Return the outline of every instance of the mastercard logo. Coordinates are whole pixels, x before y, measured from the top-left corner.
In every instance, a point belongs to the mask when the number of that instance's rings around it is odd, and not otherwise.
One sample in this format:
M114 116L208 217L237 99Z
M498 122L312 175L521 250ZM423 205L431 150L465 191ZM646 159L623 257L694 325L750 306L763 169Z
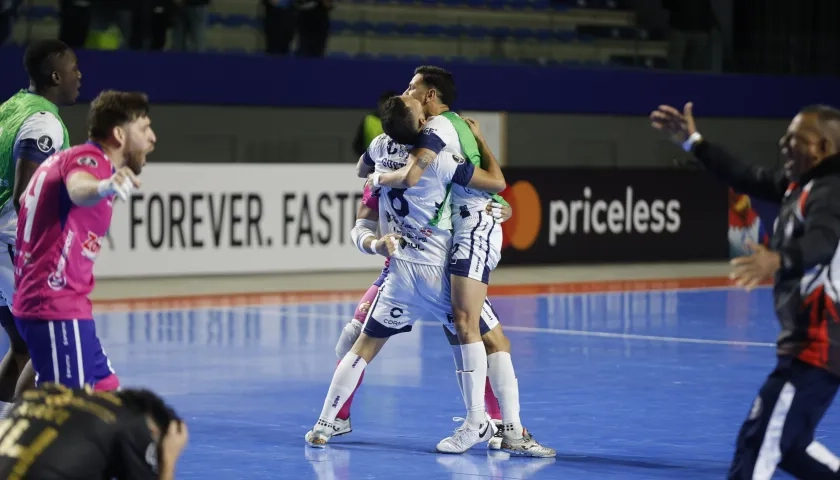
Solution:
M501 194L508 202L512 209L512 217L503 224L503 249L511 246L517 250L527 250L533 246L537 239L541 226L542 215L540 198L535 188L529 181L518 181L507 187Z

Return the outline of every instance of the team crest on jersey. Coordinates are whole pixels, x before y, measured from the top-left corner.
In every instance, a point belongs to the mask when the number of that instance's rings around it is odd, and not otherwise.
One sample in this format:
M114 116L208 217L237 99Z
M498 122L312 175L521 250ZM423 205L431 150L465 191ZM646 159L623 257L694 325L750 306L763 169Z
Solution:
M420 228L419 231L422 234L428 237L432 236L433 234L433 230L432 232L431 228L425 227L424 228Z
M45 153L49 152L53 147L53 141L51 137L47 135L42 135L37 141L37 145L40 150Z
M88 232L87 239L83 242L82 247L82 255L87 258L91 260L95 260L101 250L102 238L92 232Z
M464 157L457 155L453 155L453 159L458 163L456 164L462 164L466 162L466 160Z
M98 165L97 161L92 157L86 156L87 157L82 157L77 160L78 164L84 166L93 167L97 167Z

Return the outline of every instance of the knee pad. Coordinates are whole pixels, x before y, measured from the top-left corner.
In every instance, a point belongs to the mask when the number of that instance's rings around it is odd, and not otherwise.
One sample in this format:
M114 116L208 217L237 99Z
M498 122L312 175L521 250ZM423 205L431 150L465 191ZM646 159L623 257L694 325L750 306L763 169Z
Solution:
M337 357L341 360L350 351L353 345L359 337L363 328L363 324L354 318L352 321L345 325L336 345L335 350Z

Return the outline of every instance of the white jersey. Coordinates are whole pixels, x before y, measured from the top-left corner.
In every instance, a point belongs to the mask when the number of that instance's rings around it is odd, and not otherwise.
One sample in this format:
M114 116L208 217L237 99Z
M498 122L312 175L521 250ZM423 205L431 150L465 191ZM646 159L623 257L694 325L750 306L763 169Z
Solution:
M451 207L451 217L453 228L458 229L473 226L478 217L475 212L483 212L486 206L491 199L491 194L452 183L448 207ZM450 152L460 157L465 157L457 131L450 120L441 115L433 117L428 121L421 132L415 147L428 149L438 153Z
M448 219L443 219L436 225L431 224L445 198L449 183L468 184L474 172L474 165L449 152L445 151L440 153L436 161L427 168L416 185L410 189L382 188L379 193L380 233L399 233L405 241L393 257L406 262L438 266L446 265L451 243L451 233L447 227L449 223ZM398 144L385 134L381 134L372 141L368 149L368 155L373 161L377 172L388 172L400 169L405 166L412 147Z
M25 120L18 131L13 147L12 158L16 161L21 158L41 163L49 157L63 148L64 132L61 122L53 113L42 111L32 115ZM8 201L0 210L0 241L9 245L14 245L17 231L17 215L12 201ZM13 185L3 186L13 190Z

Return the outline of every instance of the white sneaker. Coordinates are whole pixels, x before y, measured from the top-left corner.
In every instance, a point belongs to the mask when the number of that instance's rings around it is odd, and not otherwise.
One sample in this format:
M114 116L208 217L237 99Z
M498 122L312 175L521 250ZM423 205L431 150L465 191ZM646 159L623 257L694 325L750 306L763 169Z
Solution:
M334 430L332 434L333 437L337 437L343 435L351 433L352 429L349 416L347 419L342 419L336 418L332 425Z
M332 433L336 428L331 424L320 419L317 424L305 435L305 441L309 446L317 448L324 448L327 442L329 441L333 434Z
M488 441L488 450L500 450L503 438L503 424L501 420L491 420L494 424L497 429L497 431L492 438Z
M436 450L441 453L459 454L465 452L478 443L489 441L497 431L495 424L491 421L486 421L477 428L473 428L468 425L465 419L456 416L453 421L463 421L462 425L456 429L453 435L442 440L437 445Z

